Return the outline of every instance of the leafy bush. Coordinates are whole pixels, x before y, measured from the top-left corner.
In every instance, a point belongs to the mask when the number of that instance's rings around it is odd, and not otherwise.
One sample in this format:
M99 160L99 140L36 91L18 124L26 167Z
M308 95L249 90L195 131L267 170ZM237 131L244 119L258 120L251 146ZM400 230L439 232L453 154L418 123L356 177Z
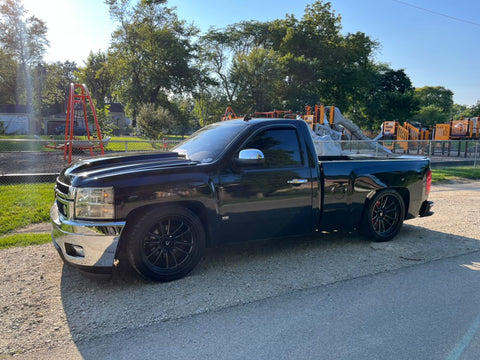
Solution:
M157 139L164 134L168 134L173 128L175 124L175 119L168 110L160 106L156 107L153 103L142 104L139 113L137 117L137 125L139 129L141 134L151 139Z

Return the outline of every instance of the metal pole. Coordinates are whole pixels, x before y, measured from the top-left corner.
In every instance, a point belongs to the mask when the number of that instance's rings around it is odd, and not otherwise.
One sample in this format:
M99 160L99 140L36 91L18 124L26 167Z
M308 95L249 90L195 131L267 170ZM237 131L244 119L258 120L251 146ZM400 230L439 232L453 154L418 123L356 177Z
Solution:
M478 142L479 142L478 139L475 143L475 151L474 164L474 168L476 168L477 158Z

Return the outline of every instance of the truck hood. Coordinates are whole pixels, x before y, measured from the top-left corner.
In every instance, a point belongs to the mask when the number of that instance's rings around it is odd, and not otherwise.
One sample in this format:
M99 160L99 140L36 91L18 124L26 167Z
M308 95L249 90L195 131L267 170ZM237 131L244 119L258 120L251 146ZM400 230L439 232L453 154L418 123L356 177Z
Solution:
M59 176L59 181L70 186L75 178L90 179L94 178L97 179L124 175L146 171L150 172L167 168L191 166L198 163L181 157L175 152L159 152L157 153L136 153L125 155L111 155L81 160L64 169Z

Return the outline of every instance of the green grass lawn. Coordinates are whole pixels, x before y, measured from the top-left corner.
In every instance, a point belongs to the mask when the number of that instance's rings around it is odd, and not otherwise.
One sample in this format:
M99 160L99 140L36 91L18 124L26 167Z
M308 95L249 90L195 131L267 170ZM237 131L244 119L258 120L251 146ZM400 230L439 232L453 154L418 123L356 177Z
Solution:
M37 183L33 184L5 185L0 186L0 249L17 246L25 246L49 242L51 238L50 234L34 234L30 233L18 234L8 234L13 230L25 227L31 224L45 222L49 221L49 210L54 200L53 183Z
M0 250L13 247L23 247L33 245L38 245L48 243L52 241L51 234L39 233L41 234L29 233L25 233L23 234L17 234L1 236L0 239Z
M126 151L126 146L129 151L151 151L156 149L152 143L145 139L140 138L136 137L112 137L110 141L107 145L105 149L107 151Z
M3 235L13 230L24 227L33 223L40 223L49 221L49 209L54 200L54 184L50 183L39 183L37 184L30 184L8 185L0 186L0 235Z
M445 167L432 170L432 182L435 183L450 181L453 181L457 179L474 180L480 180L480 167L474 168L471 166L463 166L461 167Z

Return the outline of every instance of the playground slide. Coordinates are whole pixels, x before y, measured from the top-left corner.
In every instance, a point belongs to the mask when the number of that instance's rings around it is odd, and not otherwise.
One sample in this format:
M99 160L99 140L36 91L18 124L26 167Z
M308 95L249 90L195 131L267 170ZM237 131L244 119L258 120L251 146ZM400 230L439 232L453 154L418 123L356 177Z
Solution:
M359 127L351 121L343 117L341 111L337 108L335 108L334 117L334 128L336 124L337 124L342 126L348 130L354 137L360 140L365 140L369 144L375 149L379 148L383 150L387 153L392 153L389 149L379 144L379 143L363 134ZM329 113L330 107L326 107L325 113ZM340 130L342 129L336 128L334 130Z

